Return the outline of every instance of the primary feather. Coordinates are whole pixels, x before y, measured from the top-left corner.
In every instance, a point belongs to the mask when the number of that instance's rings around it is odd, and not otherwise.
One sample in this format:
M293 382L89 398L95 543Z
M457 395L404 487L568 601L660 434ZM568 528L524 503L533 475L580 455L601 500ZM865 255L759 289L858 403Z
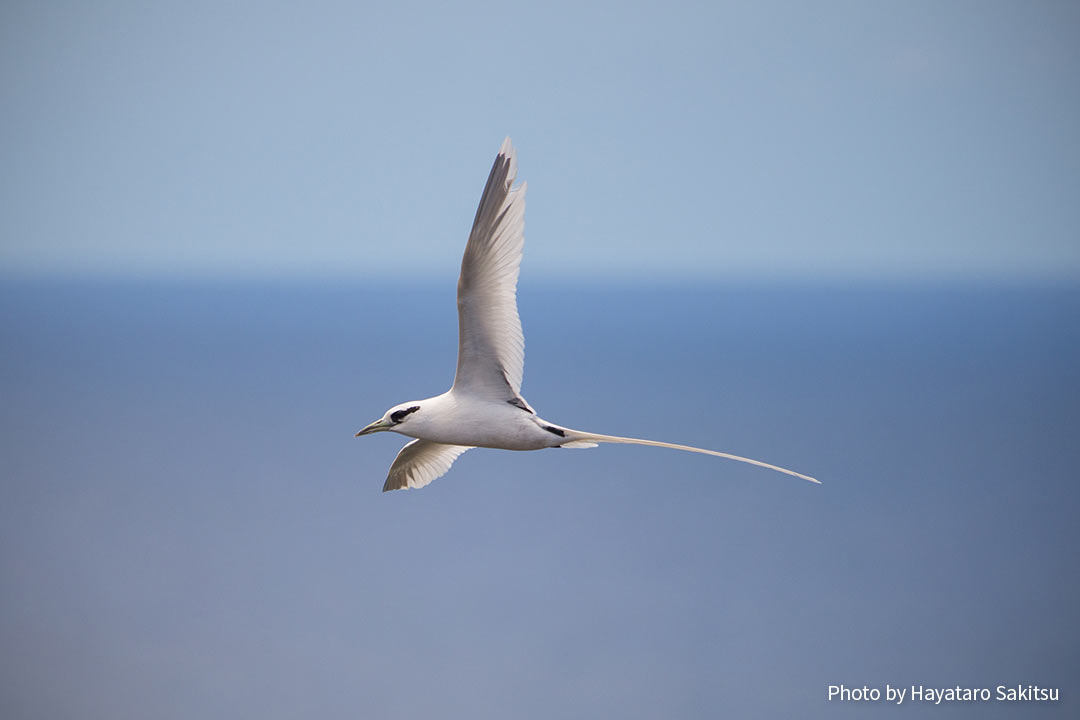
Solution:
M420 488L425 486L448 471L455 460L471 447L444 444L417 439L406 444L398 454L390 469L383 488L384 492L397 489Z
M516 289L524 242L525 184L513 189L517 168L516 153L508 137L504 142L490 172L465 249L458 283L459 351L453 391L504 401L519 400L524 368L524 339L516 301Z

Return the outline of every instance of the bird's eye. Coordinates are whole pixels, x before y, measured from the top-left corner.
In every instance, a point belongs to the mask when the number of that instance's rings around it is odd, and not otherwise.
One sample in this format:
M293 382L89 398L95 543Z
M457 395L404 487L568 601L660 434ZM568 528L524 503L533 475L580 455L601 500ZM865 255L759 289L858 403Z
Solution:
M401 422L408 415L419 410L420 406L413 406L406 409L393 412L390 417L391 421L396 424Z

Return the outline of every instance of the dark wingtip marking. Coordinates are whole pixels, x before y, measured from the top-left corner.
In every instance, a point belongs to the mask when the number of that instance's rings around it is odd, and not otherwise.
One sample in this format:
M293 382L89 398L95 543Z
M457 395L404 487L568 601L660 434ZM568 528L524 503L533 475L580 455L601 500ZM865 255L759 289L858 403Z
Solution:
M561 437L565 437L565 433L562 429L548 425L544 425L543 429L556 435Z

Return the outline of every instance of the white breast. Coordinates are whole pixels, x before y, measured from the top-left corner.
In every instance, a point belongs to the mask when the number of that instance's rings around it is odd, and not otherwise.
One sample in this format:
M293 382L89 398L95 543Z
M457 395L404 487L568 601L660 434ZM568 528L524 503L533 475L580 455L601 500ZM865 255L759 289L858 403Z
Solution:
M509 403L456 394L452 391L421 402L422 409L411 416L397 431L408 436L446 444L514 450L533 450L556 446L564 438L543 429L544 422L531 413Z

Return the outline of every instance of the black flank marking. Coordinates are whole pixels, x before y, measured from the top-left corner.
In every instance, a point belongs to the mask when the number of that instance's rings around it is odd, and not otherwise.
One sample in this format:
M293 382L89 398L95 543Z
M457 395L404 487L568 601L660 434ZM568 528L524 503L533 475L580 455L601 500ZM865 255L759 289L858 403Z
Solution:
M520 398L514 398L505 402L519 408L531 414L534 414L532 410L530 410Z
M561 437L565 437L565 432L561 429L551 426L546 425L542 428L556 435Z

